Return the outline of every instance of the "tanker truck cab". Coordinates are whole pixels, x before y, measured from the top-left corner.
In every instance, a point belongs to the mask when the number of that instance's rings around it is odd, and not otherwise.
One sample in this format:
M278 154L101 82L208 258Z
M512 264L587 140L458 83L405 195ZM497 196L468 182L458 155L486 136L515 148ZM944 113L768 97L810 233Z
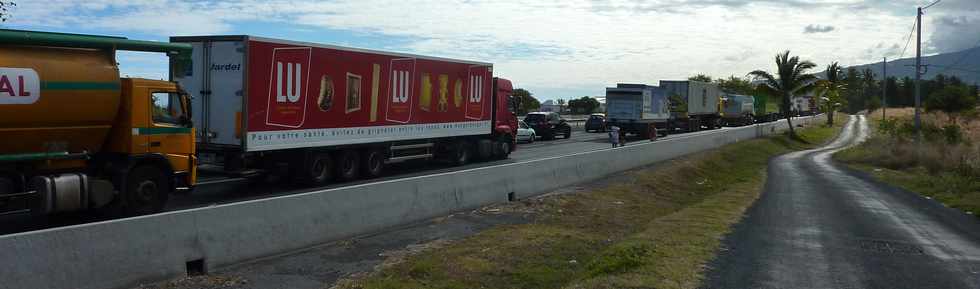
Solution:
M124 139L129 136L129 142L112 142L125 146L111 149L115 153L128 156L131 163L142 163L153 166L167 174L173 174L172 179L167 181L169 191L189 191L196 180L196 167L194 130L190 115L191 111L190 96L171 82L132 78L133 79L122 78L123 109L130 109L129 119L123 119L118 122L131 124L129 130L122 129L113 132L112 138ZM126 117L125 113L119 117Z
M174 82L120 77L116 59L116 50L161 52L171 56L172 63L191 53L190 45L131 40L127 38L0 29L0 140L0 195L0 214L27 213L39 215L91 210L100 210L112 214L135 215L159 212L172 192L190 190L195 183L196 168L194 128L190 120L190 98ZM4 79L14 79L31 98L27 100L6 95Z

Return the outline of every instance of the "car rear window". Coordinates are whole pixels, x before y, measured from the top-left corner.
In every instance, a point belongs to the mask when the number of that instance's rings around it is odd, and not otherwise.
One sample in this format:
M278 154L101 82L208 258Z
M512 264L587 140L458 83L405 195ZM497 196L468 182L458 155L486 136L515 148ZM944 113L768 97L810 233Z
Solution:
M546 120L546 116L543 114L528 114L525 118L525 122L539 122L544 121Z

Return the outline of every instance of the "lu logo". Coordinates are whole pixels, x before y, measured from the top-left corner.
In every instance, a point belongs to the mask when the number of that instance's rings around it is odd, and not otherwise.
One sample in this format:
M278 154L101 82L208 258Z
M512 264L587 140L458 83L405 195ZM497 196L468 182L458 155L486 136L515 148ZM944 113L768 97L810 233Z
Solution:
M284 66L282 62L277 62L276 72L276 78L277 102L290 102L294 103L298 101L300 97L302 88L301 80L302 70L302 64L298 63L286 63L286 80L283 79L283 68ZM285 89L282 85L286 84Z

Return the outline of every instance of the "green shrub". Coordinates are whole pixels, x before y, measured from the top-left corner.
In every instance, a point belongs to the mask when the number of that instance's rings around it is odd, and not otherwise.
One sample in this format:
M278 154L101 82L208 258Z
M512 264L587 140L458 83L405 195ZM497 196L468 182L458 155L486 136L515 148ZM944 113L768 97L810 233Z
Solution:
M960 144L963 140L963 133L960 126L956 124L948 124L943 127L942 130L943 137L947 144Z

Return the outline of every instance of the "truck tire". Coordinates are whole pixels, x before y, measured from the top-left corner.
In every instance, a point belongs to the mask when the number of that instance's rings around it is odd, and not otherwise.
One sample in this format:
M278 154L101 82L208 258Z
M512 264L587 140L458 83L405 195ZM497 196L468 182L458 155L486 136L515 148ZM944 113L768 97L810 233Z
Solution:
M301 172L300 182L305 185L309 185L313 186L326 184L331 179L334 169L334 162L327 153L317 153L312 155L308 163L306 164Z
M494 141L493 158L498 160L505 159L508 157L511 151L510 148L510 144L505 138L501 137L499 140Z
M461 166L465 165L469 163L472 156L472 152L471 150L465 141L459 141L454 145L453 152L452 164L456 166Z
M348 181L356 179L359 173L360 161L357 151L353 150L345 150L338 153L335 158L336 174L341 180Z
M164 174L162 170L153 165L140 165L130 170L126 176L124 192L121 195L125 202L123 208L126 215L142 215L156 213L162 211L171 191L168 179Z
M383 151L379 149L370 149L363 154L362 164L362 168L363 173L366 178L374 178L378 177L382 175L385 162L385 155Z

